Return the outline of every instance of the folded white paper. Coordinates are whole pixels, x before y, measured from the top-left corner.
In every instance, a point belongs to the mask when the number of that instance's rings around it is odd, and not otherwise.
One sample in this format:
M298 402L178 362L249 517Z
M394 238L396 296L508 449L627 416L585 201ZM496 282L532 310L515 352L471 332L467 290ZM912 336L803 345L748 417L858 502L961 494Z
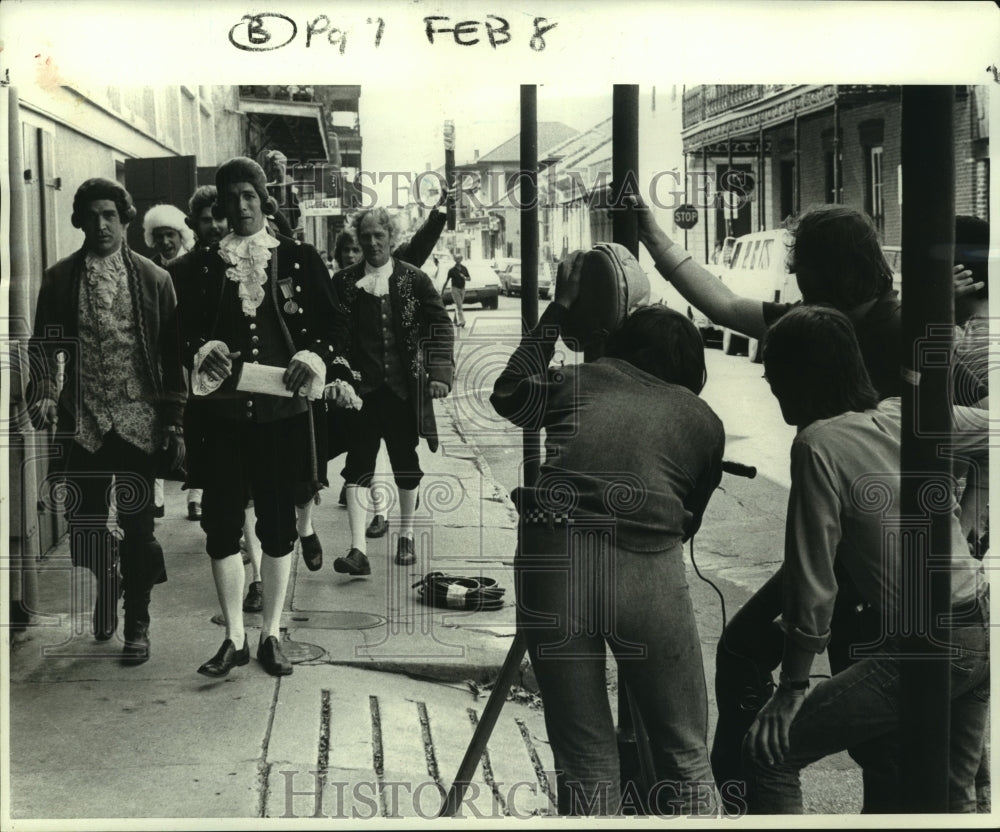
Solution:
M244 363L237 386L237 390L254 393L286 397L293 397L293 392L286 389L283 379L286 368L250 363ZM324 385L323 380L314 376L311 385L304 385L298 393L305 395L310 399L322 398Z

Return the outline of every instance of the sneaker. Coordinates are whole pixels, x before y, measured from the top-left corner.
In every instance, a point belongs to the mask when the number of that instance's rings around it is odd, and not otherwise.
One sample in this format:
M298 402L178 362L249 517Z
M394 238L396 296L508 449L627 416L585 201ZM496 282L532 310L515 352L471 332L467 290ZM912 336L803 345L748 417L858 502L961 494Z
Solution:
M352 548L346 557L337 558L334 562L334 570L339 573L344 573L355 576L362 576L371 574L370 564L365 554L356 548Z
M367 528L366 533L366 538L379 538L384 536L388 529L388 523L385 517L380 514L376 514Z
M247 595L242 608L245 613L257 613L262 612L263 606L262 581L252 581L249 586Z
M395 559L395 563L399 565L406 565L413 564L416 560L414 549L414 542L410 537L400 536L397 545L397 551Z

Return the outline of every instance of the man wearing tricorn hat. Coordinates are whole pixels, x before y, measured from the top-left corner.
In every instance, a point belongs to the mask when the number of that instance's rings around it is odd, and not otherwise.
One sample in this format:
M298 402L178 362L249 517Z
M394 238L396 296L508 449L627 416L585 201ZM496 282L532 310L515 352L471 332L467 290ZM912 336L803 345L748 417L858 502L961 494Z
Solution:
M311 497L317 483L315 441L309 399L320 394L327 379L339 382L340 396L350 396L353 376L345 360L333 350L337 328L346 325L330 294L327 269L313 247L270 234L264 216L274 210L262 168L251 159L239 156L223 164L215 174L219 199L232 231L219 242L219 258L201 266L201 275L180 267L176 271L185 354L192 371L192 395L206 397L204 482L202 527L226 627L226 637L217 653L197 670L205 676L219 677L250 661L242 610L244 573L239 544L249 493L253 492L258 534L262 546L263 614L257 658L270 675L287 675L293 671L279 644L279 623L290 572L290 555L297 537L295 507ZM250 364L257 370L281 368L279 385L270 393L252 392L260 387L242 381Z

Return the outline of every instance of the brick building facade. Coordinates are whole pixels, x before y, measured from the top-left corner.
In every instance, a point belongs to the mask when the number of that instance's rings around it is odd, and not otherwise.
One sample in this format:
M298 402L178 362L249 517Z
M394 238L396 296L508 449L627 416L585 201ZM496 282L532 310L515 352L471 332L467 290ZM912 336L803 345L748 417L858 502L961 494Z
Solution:
M874 218L884 245L899 246L902 232L901 87L892 86L778 85L693 86L684 93L682 134L686 171L703 174L704 184L698 195L706 219L689 233L689 249L706 261L723 238L779 226L789 217L814 204L836 202L861 208ZM987 96L980 87L957 86L954 106L955 212L988 218L989 170Z

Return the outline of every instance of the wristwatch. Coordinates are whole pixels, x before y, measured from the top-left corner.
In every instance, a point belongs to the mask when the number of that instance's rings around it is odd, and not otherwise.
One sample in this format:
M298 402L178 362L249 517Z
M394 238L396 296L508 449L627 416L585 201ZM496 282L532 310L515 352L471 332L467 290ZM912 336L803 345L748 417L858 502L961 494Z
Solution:
M778 687L783 690L791 692L804 692L809 688L810 682L808 678L796 681L789 679L783 672L779 674L779 683Z

